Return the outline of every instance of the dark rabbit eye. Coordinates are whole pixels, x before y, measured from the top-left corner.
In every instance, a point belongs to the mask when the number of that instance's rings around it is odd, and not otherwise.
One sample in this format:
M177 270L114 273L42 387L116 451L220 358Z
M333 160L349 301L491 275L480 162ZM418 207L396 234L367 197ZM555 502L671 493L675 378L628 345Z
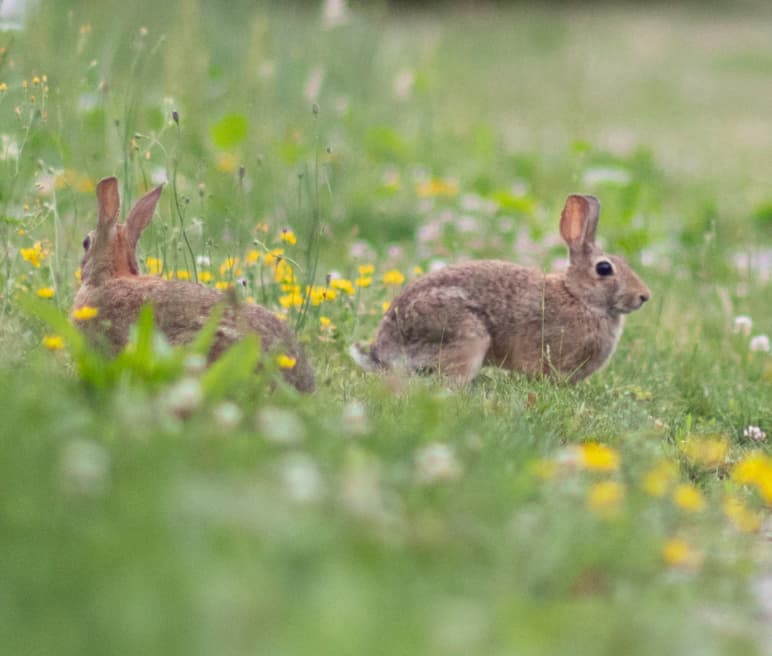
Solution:
M88 250L90 246L91 242L90 236L88 235L87 235L82 242L84 250Z
M597 262L595 268L598 275L605 277L613 274L614 272L612 264L606 260Z

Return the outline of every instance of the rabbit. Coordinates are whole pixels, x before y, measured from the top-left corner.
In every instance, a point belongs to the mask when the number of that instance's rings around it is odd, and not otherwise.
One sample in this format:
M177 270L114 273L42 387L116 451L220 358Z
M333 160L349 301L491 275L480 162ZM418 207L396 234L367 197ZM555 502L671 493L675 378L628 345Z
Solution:
M474 379L484 365L496 366L530 375L575 382L586 378L607 364L618 343L626 314L640 308L651 296L649 289L622 258L603 252L594 242L601 204L593 195L569 195L560 218L560 233L568 248L570 263L565 272L547 273L508 262L493 260L470 261L446 267L414 280L395 298L379 325L374 342L368 351L355 343L350 352L358 364L369 371L403 368L408 372L437 372L462 385Z
M115 354L127 343L130 327L135 321L142 306L148 303L153 304L155 322L172 345L190 343L206 322L214 307L223 303L224 313L208 356L209 363L220 356L228 347L250 331L259 334L263 352L281 351L296 359L294 367L282 370L285 379L302 393L314 390L314 373L302 349L287 325L266 309L258 305L236 304L235 299L220 292L192 282L140 275L135 254L138 239L151 220L162 190L159 186L143 196L132 208L124 224L117 223L120 200L116 177L108 177L97 184L98 218L96 229L90 232L83 241L84 253L81 265L81 285L74 299L74 309L90 305L98 310L97 317L89 321L78 321L79 326L92 342L105 344Z

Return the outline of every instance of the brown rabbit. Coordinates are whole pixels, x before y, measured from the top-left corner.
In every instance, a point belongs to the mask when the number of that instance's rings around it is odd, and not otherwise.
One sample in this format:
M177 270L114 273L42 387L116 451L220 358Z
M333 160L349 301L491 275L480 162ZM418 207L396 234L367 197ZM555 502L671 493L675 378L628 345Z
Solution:
M472 261L450 266L424 276L409 284L394 301L380 323L374 343L367 353L355 346L351 353L359 364L369 370L403 367L410 372L437 371L462 384L472 380L484 364L493 365L529 374L578 381L600 369L612 355L622 332L624 315L641 307L650 297L650 291L622 258L604 253L594 242L600 206L595 196L569 195L561 216L560 231L569 249L570 265L565 272L547 273L506 262L492 260Z
M82 284L75 297L74 309L89 305L98 309L98 315L94 320L77 322L93 342L105 342L116 353L127 344L130 326L135 321L142 306L149 303L153 305L155 322L171 344L189 343L204 325L215 306L224 304L224 313L209 354L209 361L213 360L247 332L254 332L260 335L263 352L282 352L296 359L294 367L282 370L285 379L300 391L309 392L314 389L314 376L310 365L290 329L278 318L261 306L246 304L238 305L220 292L195 283L139 274L135 251L141 233L151 220L163 187L157 188L143 196L131 210L124 225L117 223L120 201L116 177L103 179L97 186L98 220L96 228L83 241L85 253L81 265Z

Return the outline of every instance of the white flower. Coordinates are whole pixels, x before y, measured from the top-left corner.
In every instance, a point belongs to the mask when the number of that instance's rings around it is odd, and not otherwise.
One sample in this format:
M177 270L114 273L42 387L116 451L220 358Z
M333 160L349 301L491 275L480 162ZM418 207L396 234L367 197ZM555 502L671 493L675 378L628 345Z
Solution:
M162 407L172 414L183 416L189 414L199 407L203 399L203 391L199 381L194 378L184 378L168 388L161 398Z
M304 503L312 502L318 500L322 497L324 490L323 480L320 472L315 462L308 455L301 453L294 453L286 457L281 466L281 478L286 492L293 501Z
M741 334L745 336L750 336L751 329L752 325L752 320L750 316L744 315L738 315L734 320L733 332L736 334Z
M331 29L338 26L346 24L350 18L346 0L324 0L322 8L322 24L325 29Z
M766 438L766 434L761 428L757 426L749 425L744 429L743 434L746 437L758 442L764 441Z
M209 256L205 255L200 255L196 256L196 266L203 267L209 267L211 264L211 260Z
M242 420L243 414L238 405L230 401L226 401L217 405L213 411L213 416L218 425L225 430L229 430L237 427Z
M430 483L453 480L459 477L461 473L461 467L452 447L443 443L431 443L420 449L415 455L415 464L417 479L423 483Z
M277 444L296 444L303 441L306 433L305 426L301 419L293 412L281 408L271 407L265 407L258 411L256 419L257 427L263 435L267 441Z
M760 334L762 335L757 335L751 338L750 345L750 350L754 352L770 352L770 341L769 337L765 334Z

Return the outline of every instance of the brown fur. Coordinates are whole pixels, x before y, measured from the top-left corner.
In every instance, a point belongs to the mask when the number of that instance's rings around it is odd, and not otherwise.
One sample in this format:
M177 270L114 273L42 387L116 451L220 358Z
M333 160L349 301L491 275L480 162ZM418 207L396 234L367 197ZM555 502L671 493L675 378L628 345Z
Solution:
M282 370L285 379L300 391L309 392L314 389L313 371L302 349L287 325L261 306L234 303L218 291L188 281L169 281L156 277L138 275L135 250L141 232L150 222L161 191L160 187L150 192L138 201L130 213L125 224L117 224L119 204L116 178L107 178L99 183L97 190L99 217L96 229L89 234L82 266L82 284L75 298L74 307L91 306L100 310L97 319L81 323L80 327L92 341L104 344L115 354L127 344L130 326L135 322L142 305L153 304L156 324L172 345L190 343L207 321L216 304L225 304L224 313L209 354L210 363L248 331L260 335L262 351L268 353L283 352L297 359L293 369Z
M353 353L367 369L403 367L409 371L438 371L461 384L475 377L483 365L493 365L533 375L543 375L577 381L587 377L605 365L613 353L622 331L624 315L639 308L650 296L649 290L621 257L605 254L594 244L600 204L593 196L568 196L561 218L561 233L569 248L570 266L566 272L548 274L508 262L489 260L468 262L450 266L422 277L408 285L394 301L380 323L374 343L368 353ZM613 268L613 275L601 276L594 268L599 261L608 262Z

